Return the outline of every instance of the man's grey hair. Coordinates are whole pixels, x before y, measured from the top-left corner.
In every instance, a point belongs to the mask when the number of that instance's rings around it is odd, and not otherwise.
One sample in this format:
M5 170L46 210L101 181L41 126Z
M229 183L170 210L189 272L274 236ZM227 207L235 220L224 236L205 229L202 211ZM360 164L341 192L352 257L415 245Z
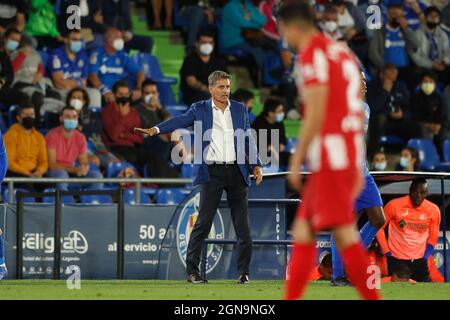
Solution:
M211 73L208 78L208 82L209 86L214 86L218 80L227 79L231 79L231 75L223 71L218 70Z

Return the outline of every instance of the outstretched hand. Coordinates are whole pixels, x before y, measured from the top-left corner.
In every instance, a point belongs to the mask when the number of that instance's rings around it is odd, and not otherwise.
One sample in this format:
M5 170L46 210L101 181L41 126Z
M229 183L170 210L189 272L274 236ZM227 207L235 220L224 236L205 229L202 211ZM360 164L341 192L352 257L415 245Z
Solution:
M135 132L139 132L145 135L152 136L154 136L158 134L157 129L154 127L146 129L140 128L134 128L133 131Z

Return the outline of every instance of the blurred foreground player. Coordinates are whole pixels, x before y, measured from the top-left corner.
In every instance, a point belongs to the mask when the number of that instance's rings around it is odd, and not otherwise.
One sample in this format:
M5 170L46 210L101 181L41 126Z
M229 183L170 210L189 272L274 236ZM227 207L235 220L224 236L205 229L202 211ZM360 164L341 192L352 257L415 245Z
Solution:
M303 193L303 202L299 210L293 231L295 242L291 262L292 271L286 286L285 299L296 299L301 297L316 259L315 234L322 230L332 230L336 245L342 256L349 278L364 299L379 299L379 294L375 286L368 286L368 276L369 258L360 242L355 225L354 203L363 186L361 161L364 147L363 122L359 69L352 55L345 48L320 33L314 26L313 13L309 4L301 0L285 4L279 11L280 29L289 46L300 51L300 83L305 109L305 117L296 151L291 159L289 181L296 190L300 191L301 185L300 167L306 159L312 172Z
M6 174L8 166L8 163L6 151L4 144L3 137L0 132L0 182L3 180ZM7 270L5 262L5 258L4 241L5 237L3 232L1 228L0 229L0 280L1 280L6 277L7 273Z
M364 248L368 248L374 239L378 231L385 224L385 217L383 211L383 203L377 186L372 176L371 176L367 165L365 152L362 159L363 163L363 173L365 180L365 187L359 196L356 201L356 212L360 217L363 212L367 213L368 221L362 228L360 232L361 241ZM331 285L334 286L345 286L350 284L345 274L343 264L339 253L337 249L333 237L331 243L333 274ZM370 107L365 101L362 104L364 115L364 130L367 135L370 115ZM365 75L361 71L361 92L363 97L365 97L367 90Z

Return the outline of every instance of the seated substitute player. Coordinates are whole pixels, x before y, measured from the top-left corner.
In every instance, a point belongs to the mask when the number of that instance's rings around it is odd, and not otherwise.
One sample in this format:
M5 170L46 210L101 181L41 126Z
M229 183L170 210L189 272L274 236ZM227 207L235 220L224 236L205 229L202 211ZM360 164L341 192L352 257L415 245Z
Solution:
M438 207L431 202L425 199L428 195L427 181L421 177L412 181L410 186L409 195L392 200L385 206L386 222L377 234L377 238L383 252L388 258L388 266L390 274L399 265L405 265L412 271L411 278L418 282L430 282L427 261L432 254L437 243L440 223L440 212ZM387 225L389 225L388 236L387 242L384 230Z
M0 134L0 181L2 181L5 177L8 166L8 162L7 155L5 147L1 133ZM7 273L7 270L5 262L5 253L4 246L5 236L1 228L0 229L0 280L1 280L6 277Z
M361 240L364 247L368 248L374 239L379 229L384 225L385 221L383 210L383 203L377 186L372 176L370 175L366 160L366 156L364 153L363 162L363 174L365 178L365 187L359 196L356 202L356 211L359 216L364 212L366 212L369 220L362 228L360 231ZM332 286L341 286L350 285L345 275L344 268L341 258L332 237L331 241L331 245L333 268L333 275L331 283ZM370 115L370 108L368 104L363 101L364 123L365 134L367 134ZM365 75L361 71L361 89L363 97L365 97L367 90Z
M360 242L355 222L354 204L363 187L362 166L361 161L364 151L363 117L359 70L353 54L340 44L322 34L315 28L313 10L306 1L287 2L279 11L280 29L290 47L299 50L300 89L305 107L305 117L299 136L299 142L291 161L288 179L293 188L300 191L301 183L300 169L306 159L312 172L303 191L301 207L297 210L297 217L293 228L294 244L292 253L290 278L287 282L285 298L290 300L301 297L316 259L316 233L323 230L331 230L337 247L341 254L350 280L364 299L380 299L379 293L375 286L368 286L370 275L367 271L370 264L369 258Z

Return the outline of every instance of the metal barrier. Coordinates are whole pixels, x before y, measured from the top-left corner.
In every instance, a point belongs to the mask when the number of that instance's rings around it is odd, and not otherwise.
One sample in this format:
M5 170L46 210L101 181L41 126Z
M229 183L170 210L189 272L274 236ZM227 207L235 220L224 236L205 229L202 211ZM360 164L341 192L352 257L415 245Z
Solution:
M115 190L97 190L75 191L66 191L56 190L55 192L37 193L19 191L17 195L16 236L17 249L16 254L16 269L17 279L23 279L23 223L24 197L55 197L54 226L54 251L53 280L60 280L61 256L61 226L62 196L87 195L108 195L117 197L117 279L123 279L124 269L124 202L123 189L119 188Z
M104 183L118 184L127 183L134 183L136 192L135 195L137 204L140 204L140 192L143 187L142 184L157 184L161 185L168 184L179 184L181 185L190 184L194 181L191 179L185 179L179 178L175 179L169 178L102 178L68 178L64 179L58 178L9 178L5 178L2 183L6 183L8 186L8 203L13 203L14 189L14 183L31 183L54 184L60 183L79 184Z

